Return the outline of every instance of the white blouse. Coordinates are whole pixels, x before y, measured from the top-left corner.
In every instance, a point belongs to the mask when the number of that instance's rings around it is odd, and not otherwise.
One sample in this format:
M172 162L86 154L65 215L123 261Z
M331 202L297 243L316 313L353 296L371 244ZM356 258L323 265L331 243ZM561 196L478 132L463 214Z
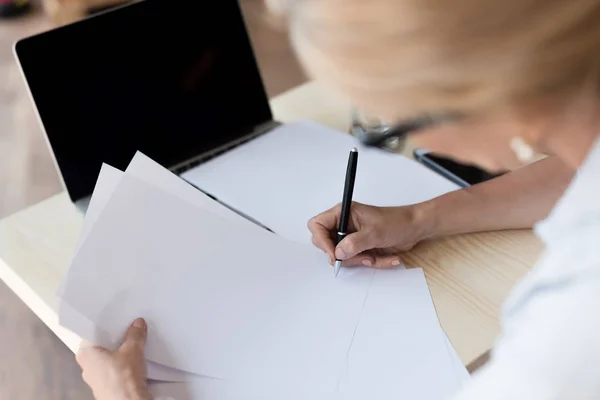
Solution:
M556 400L560 399L577 400L600 399L600 137L569 187L548 218L536 226L536 232L545 243L546 249L537 265L514 290L505 306L503 314L503 332L487 365L475 374L473 380L453 400Z

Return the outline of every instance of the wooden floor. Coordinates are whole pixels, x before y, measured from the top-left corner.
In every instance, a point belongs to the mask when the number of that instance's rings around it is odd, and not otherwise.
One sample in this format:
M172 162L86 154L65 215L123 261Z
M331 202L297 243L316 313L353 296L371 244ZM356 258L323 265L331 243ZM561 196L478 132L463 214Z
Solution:
M48 29L53 25L38 10L25 17L10 21L0 21L0 218L50 196L60 190L59 180L28 97L12 55L12 44L19 38ZM91 399L91 395L81 380L79 369L68 349L0 282L0 400L82 400ZM262 0L241 0L253 43L269 95L273 96L297 85L305 80L288 44L286 36L270 27L265 18Z

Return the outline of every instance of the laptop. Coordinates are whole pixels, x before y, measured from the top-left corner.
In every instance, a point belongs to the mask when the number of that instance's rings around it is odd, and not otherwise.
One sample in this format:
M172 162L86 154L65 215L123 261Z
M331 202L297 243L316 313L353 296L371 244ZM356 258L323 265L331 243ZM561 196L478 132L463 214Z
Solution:
M273 119L267 97L238 2L233 0L175 2L168 0L145 0L132 3L57 29L26 38L16 43L14 50L64 186L71 200L80 210L85 211L103 162L124 170L136 152L140 151L178 175L211 158L265 133L280 125Z

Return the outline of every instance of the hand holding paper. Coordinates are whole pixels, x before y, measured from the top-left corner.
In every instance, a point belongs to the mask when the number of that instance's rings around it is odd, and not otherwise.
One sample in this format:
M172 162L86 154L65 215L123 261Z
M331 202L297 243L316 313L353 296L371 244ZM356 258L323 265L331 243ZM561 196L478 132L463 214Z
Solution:
M143 319L136 319L128 328L125 334L121 345L114 352L99 347L87 346L80 349L76 358L83 372L82 377L92 390L96 400L130 399L143 400L151 400L146 379L147 372L144 354L144 350L147 334L147 325Z

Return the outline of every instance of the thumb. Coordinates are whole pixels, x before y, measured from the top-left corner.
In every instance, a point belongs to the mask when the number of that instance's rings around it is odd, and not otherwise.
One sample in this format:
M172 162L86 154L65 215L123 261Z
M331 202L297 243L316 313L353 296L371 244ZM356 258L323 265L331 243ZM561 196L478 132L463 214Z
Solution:
M140 349L144 348L147 336L147 325L144 319L138 317L132 324L128 329L125 335L123 343L121 347L123 348L132 347L136 347Z
M340 242L336 248L335 253L336 259L345 260L365 251L373 249L375 245L372 235L365 231L358 231L347 236Z

